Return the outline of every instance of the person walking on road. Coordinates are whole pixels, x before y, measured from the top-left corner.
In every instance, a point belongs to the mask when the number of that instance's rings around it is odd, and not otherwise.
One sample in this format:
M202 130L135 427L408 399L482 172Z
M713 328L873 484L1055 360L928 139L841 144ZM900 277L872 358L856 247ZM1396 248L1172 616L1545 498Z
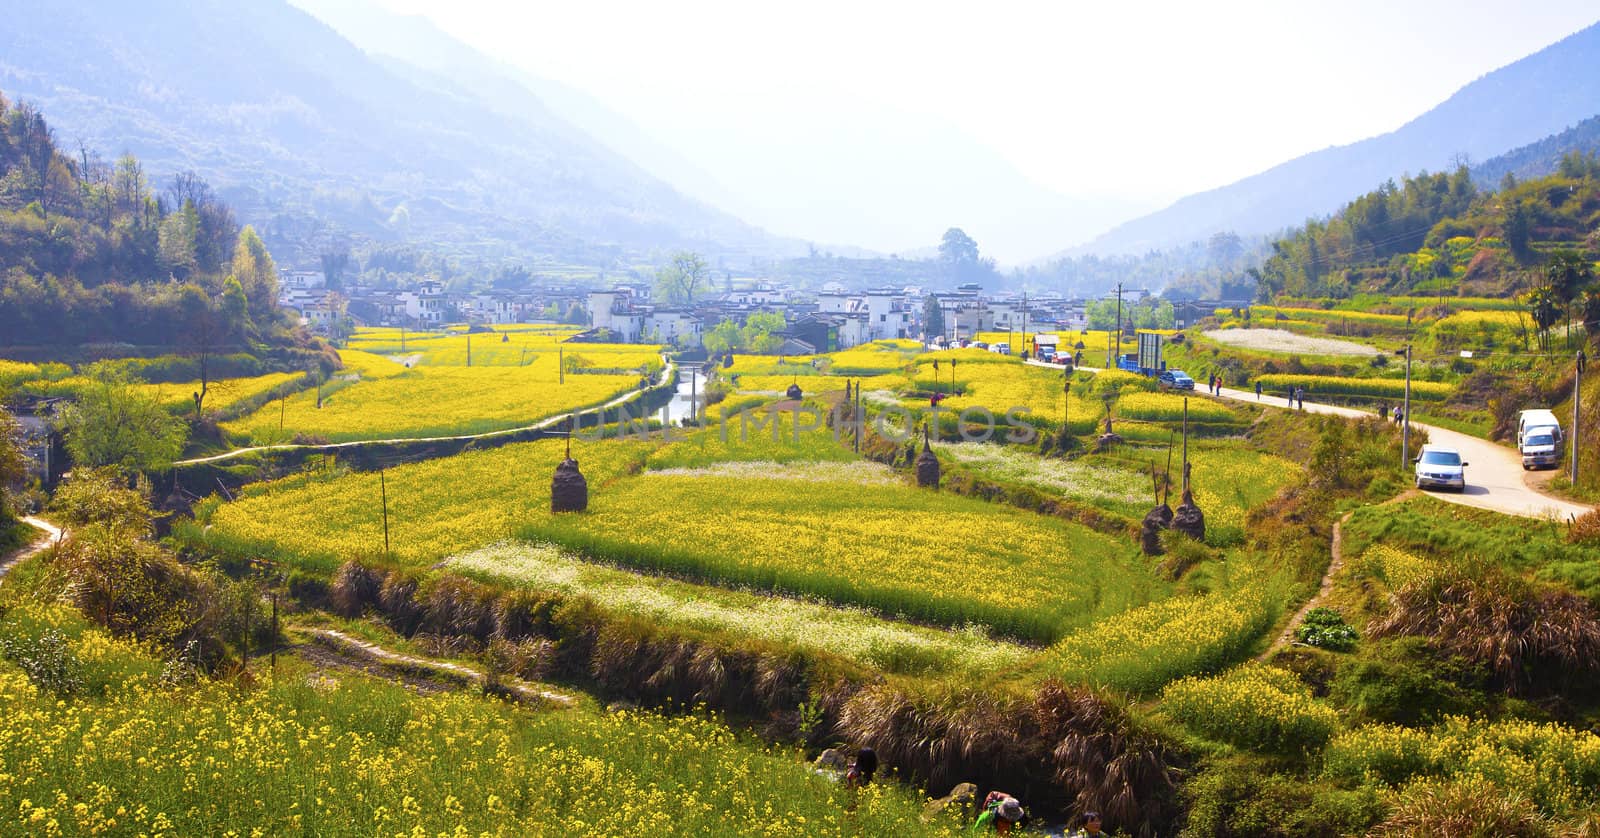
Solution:
M1381 402L1378 409L1378 413L1380 420L1388 420L1388 406L1386 402Z
M1259 402L1262 397L1262 393L1263 389L1262 384L1259 379L1255 384L1255 394Z

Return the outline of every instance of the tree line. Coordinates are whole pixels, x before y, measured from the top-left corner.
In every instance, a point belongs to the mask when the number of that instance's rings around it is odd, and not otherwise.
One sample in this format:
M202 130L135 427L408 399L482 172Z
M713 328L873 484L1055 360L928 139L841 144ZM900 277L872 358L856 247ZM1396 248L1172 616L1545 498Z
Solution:
M60 147L43 115L30 103L11 104L0 94L0 279L0 321L8 324L0 344L39 347L100 343L171 347L187 342L246 350L254 344L296 343L277 308L277 267L254 230L239 226L232 211L198 175L180 172L158 191L132 154L108 163L85 147L71 154Z

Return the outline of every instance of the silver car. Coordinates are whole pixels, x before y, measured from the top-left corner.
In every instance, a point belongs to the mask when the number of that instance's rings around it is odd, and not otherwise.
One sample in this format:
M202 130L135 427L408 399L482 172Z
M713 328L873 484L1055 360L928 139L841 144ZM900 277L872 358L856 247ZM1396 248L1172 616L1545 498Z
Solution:
M1456 449L1442 446L1424 445L1415 462L1416 485L1418 489L1437 488L1464 491L1465 487L1464 470L1468 463L1464 462Z

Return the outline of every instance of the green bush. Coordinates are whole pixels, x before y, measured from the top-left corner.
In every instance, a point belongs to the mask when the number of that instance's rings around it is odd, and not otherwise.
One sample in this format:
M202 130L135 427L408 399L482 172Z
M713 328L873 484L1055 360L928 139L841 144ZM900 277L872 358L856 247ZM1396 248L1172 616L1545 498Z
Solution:
M1296 838L1333 838L1364 833L1383 816L1383 804L1374 787L1363 787L1352 791L1328 787L1325 783L1310 782L1278 774L1268 774L1257 766L1242 760L1225 760L1207 765L1183 790L1189 809L1183 836L1292 836Z
M1332 608L1318 607L1307 613L1295 635L1298 642L1311 646L1339 652L1348 651L1354 648L1358 637L1356 630L1347 624L1341 613Z

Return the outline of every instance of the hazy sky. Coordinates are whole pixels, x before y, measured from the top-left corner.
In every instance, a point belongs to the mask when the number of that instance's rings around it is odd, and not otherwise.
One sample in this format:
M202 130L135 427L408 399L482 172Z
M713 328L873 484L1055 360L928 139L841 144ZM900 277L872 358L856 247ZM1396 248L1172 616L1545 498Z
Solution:
M739 178L742 137L793 137L793 144L762 162L802 159L811 140L801 125L879 111L916 126L947 125L1009 162L1026 177L1067 196L1119 197L1149 207L1226 183L1306 152L1392 130L1474 79L1600 19L1595 0L1537 0L1514 8L1501 0L1347 0L1339 3L1271 2L841 2L619 2L615 0L509 3L486 0L378 0L395 11L425 14L446 31L496 57L590 92L721 179Z

